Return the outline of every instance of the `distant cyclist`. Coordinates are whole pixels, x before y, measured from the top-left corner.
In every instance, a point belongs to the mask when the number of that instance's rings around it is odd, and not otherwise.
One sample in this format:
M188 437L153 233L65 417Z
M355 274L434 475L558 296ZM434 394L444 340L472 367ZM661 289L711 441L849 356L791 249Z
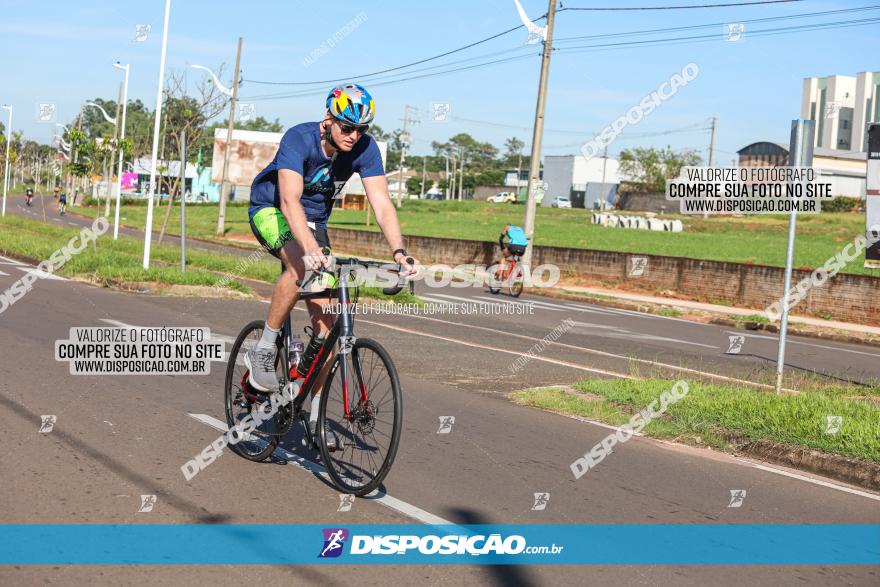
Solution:
M512 256L520 256L524 254L528 245L528 241L525 233L522 228L509 223L506 226L499 237L499 243L502 253L501 271L505 270L507 260Z
M57 186L54 189L54 191L53 200L58 201L59 197L59 195L61 192L61 188Z
M64 216L67 202L67 197L66 193L62 191L58 194L59 210L61 215Z
M33 194L33 190L29 187L26 191L26 202L29 207L32 205Z

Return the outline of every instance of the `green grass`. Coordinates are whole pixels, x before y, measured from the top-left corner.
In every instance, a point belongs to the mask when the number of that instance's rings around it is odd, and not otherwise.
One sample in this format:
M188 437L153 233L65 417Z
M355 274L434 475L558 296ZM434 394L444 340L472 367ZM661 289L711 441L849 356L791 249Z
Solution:
M654 312L658 315L670 317L679 317L683 314L680 310L673 308L661 308Z
M246 293L252 291L236 278L240 277L273 283L279 275L279 262L268 254L260 254L257 249L253 256L243 257L203 251L191 247L187 252L187 270L184 274L179 269L180 253L179 247L154 244L151 248L151 268L145 271L142 267L143 242L130 237L120 237L117 241L112 240L112 233L108 231L86 250L67 261L59 273L63 275L93 280L105 284L120 284L136 282L152 282L173 285L195 285L224 287ZM78 229L66 228L12 215L0 219L0 251L24 255L36 259L46 259L80 233ZM388 299L379 288L362 287L359 292L362 297ZM405 289L393 298L394 302L420 303Z
M785 262L788 217L784 215L758 215L739 218L721 217L667 216L682 219L686 227L683 233L666 233L595 226L590 223L591 212L579 209L557 209L538 207L536 223L536 242L541 245L686 257L702 259L783 266ZM398 213L404 235L443 237L494 242L506 222L522 225L525 207L521 205L490 204L482 202L449 202L407 200ZM865 218L862 214L840 213L823 213L818 215L802 215L798 221L798 237L795 248L795 267L819 267L865 230ZM187 229L189 235L213 238L217 215L217 205L188 205L187 210ZM330 223L333 227L378 231L374 218L371 227L365 227L366 211L334 210ZM227 209L226 234L250 234L246 205L235 204ZM146 206L125 206L121 212L127 225L144 226ZM879 271L862 268L862 261L857 259L848 265L844 272L877 276ZM175 210L169 219L168 232L179 233L179 212ZM156 208L155 225L160 227L165 208ZM98 210L77 208L78 212L94 216Z
M724 446L728 438L734 437L749 440L763 440L800 446L880 462L880 410L877 405L856 396L880 395L880 389L847 387L805 391L798 395L780 396L747 388L688 381L689 393L667 409L663 417L652 421L643 431L650 436L680 438L700 437L701 444ZM542 388L515 393L511 397L518 403L580 416L617 425L627 422L632 415L645 408L673 385L673 381L651 379L647 380L600 380L582 381L574 385L576 391L596 395L599 399L573 395L559 388ZM842 416L841 430L835 434L824 433L828 415Z

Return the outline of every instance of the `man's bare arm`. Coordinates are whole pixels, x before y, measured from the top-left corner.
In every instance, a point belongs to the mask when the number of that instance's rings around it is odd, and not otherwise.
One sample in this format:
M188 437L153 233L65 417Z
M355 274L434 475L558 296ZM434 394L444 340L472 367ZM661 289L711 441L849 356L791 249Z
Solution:
M376 176L362 179L369 202L375 213L377 222L381 229L392 250L403 248L403 241L396 211L390 197L386 178L382 176Z

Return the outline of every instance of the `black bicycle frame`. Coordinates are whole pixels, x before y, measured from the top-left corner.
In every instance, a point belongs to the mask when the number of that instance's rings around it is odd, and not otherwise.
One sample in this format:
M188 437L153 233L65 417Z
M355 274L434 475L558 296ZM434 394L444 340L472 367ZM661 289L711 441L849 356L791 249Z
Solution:
M337 287L319 292L300 293L300 299L308 300L337 297L340 311L322 345L319 349L300 385L300 392L293 400L295 412L299 412L303 403L311 394L317 382L317 376L335 346L340 339L348 341L353 335L353 318L349 293L348 276L355 266L361 265L350 258L348 263L344 264L340 272L339 284ZM284 349L281 354L284 371L289 377L290 369L289 351L292 334L292 322L289 314L282 328L281 343ZM348 386L348 367L346 361L341 361L343 388L343 404L346 417L350 416L350 408ZM367 401L366 389L363 384L359 358L353 353L353 363L360 382L361 401ZM352 352L351 345L344 349L340 348L340 352Z

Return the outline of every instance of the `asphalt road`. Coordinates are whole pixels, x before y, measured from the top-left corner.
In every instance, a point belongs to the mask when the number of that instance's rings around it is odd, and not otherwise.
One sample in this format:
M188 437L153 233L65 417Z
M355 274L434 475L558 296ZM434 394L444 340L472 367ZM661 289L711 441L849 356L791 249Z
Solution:
M339 493L283 452L272 463L254 464L227 453L188 483L179 467L218 436L211 423L223 419L222 367L216 362L210 376L70 376L67 364L54 361L54 341L67 338L70 327L113 325L209 327L214 334L233 338L244 323L265 317L266 304L258 302L126 294L61 279L39 279L32 291L0 315L0 411L5 425L0 456L0 523L417 523L439 519L459 523L880 523L878 496L812 476L708 451L635 437L582 479L574 481L568 465L609 433L605 427L512 404L504 397L509 391L588 378L626 376L634 369L674 374L676 366L755 382L773 368L775 337L749 335L741 355L726 355L729 332L722 327L532 296L500 303L533 302L533 314L506 315L358 316L356 334L379 340L390 352L400 372L405 396L405 426L400 451L384 488L391 499L359 499L349 512L339 512ZM155 567L0 567L0 584L93 584L97 582L119 584L229 584L255 580L273 584L389 584L452 584L596 585L878 584L877 567L736 567L658 566L524 567ZM880 375L875 348L793 337L789 355L790 366L864 381ZM514 375L507 366L566 318L578 323ZM499 299L478 288L446 288L420 292L434 303L495 302ZM0 258L0 292L33 268ZM57 415L55 429L47 435L37 432L42 414ZM550 503L544 511L532 511L534 492L550 492ZM152 513L137 513L142 493L158 496ZM741 508L728 508L731 489L748 491ZM285 445L299 457L315 462L319 457L297 447L294 438ZM441 417L456 416L450 434L436 434ZM293 318L302 326L305 314L297 309ZM79 222L67 217L51 222Z

